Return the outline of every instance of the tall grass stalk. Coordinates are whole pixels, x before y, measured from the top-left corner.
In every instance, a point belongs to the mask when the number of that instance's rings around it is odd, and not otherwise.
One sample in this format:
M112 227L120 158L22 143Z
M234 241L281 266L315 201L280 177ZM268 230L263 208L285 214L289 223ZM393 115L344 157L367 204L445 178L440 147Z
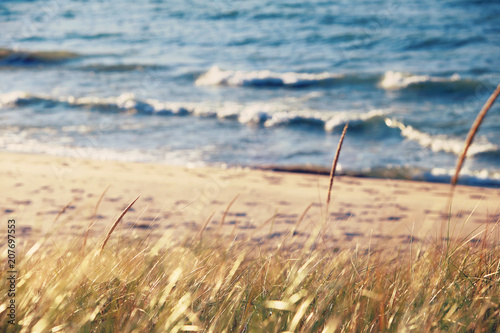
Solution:
M346 123L343 130L340 138L339 141L334 159L332 163L330 174L328 192L326 204L326 210L328 214L328 210L331 198L331 193L337 165L340 153L342 146L346 133L348 127L348 123Z
M138 196L126 207L120 215L115 221L112 225L105 238L102 244L101 249L101 253L107 243L111 235L117 226L124 216L132 206L139 198L139 196Z
M474 138L479 128L487 113L494 103L500 93L500 84L499 84L488 99L478 114L473 124L470 129L465 142L463 150L458 159L457 162L454 175L452 178L451 183L454 188L458 180L460 171L466 158L467 153L469 148L472 144Z
M472 144L473 140L481 125L487 113L494 103L500 93L500 83L492 93L478 114L467 135L462 152L457 160L455 172L451 180L451 185L450 192L448 198L448 202L447 235L446 239L447 249L449 248L449 240L451 239L450 232L450 228L452 207L455 188L459 178L459 175L466 158L468 150Z

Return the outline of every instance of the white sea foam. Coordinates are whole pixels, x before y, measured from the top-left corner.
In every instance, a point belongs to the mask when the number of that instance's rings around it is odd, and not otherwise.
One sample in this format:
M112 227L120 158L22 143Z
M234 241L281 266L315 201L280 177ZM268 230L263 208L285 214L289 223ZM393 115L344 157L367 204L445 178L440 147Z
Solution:
M294 100L278 99L273 101L248 103L244 104L232 102L219 103L211 102L196 103L188 102L166 102L150 99L144 101L138 100L132 93L125 93L117 97L85 97L63 96L54 97L38 95L32 95L25 93L14 93L6 95L0 95L0 101L6 105L13 107L18 103L28 102L51 101L84 108L93 108L104 111L121 112L133 111L139 113L165 115L191 115L201 117L215 117L223 119L235 119L244 124L262 125L266 127L284 126L303 123L322 127L327 131L333 131L337 126L354 121L365 121L375 117L386 115L387 111L375 110L364 113L358 113L350 111L341 111L313 110L297 106Z
M221 85L236 86L288 86L293 87L314 85L341 78L342 74L324 72L315 74L307 73L298 73L294 72L278 73L267 70L255 71L242 71L224 70L217 66L212 66L207 72L203 74L196 80L195 84L199 86Z
M385 117L390 112L386 110L373 110L363 113L348 111L321 111L298 107L283 100L278 100L266 102L256 102L244 104L229 102L223 103L207 102L201 103L163 102L151 99L143 101L139 100L131 93L125 93L117 97L85 97L63 96L52 97L44 95L33 95L22 92L16 92L5 94L0 94L0 105L14 107L19 104L30 103L36 103L42 101L58 102L77 107L92 108L105 111L120 112L133 111L141 113L165 115L191 115L201 117L215 117L223 119L235 119L244 124L258 124L266 127L287 126L293 124L307 124L323 127L325 131L332 131L336 128L348 122L365 122L377 117ZM418 130L395 119L385 118L385 123L388 127L397 128L401 131L401 135L407 139L417 142L421 146L430 149L435 152L445 152L459 155L463 148L463 140L442 135L432 135ZM484 137L479 137L469 149L468 154L472 155L484 152L498 150L498 146L487 141Z
M457 73L448 78L433 77L428 75L416 75L409 73L391 71L387 71L382 78L380 82L380 86L385 89L390 90L394 90L406 88L412 85L430 82L452 82L459 81L460 77Z
M484 185L484 183L493 183L500 184L500 173L495 171L483 169L479 170L473 170L466 168L462 168L460 172L460 179L466 183L473 185ZM448 181L455 175L455 170L451 169L439 168L433 168L430 172L431 176L441 181Z
M287 126L293 124L307 124L322 127L326 131L331 132L337 127L349 122L366 121L375 117L386 115L389 111L379 110L374 110L364 113L357 113L346 111L340 111L336 112L328 111L322 111L306 109L288 109L282 105L254 104L243 108L238 119L242 123L259 123L266 127Z
M47 141L31 138L29 131L14 127L4 130L0 138L0 150L10 151L24 153L47 154L57 156L84 158L99 160L112 160L128 162L163 162L168 161L169 164L180 165L185 165L188 163L194 163L197 165L203 165L201 157L202 152L194 149L189 149L170 151L135 149L120 150L96 146L83 147L74 145L74 139L68 136L59 136L55 142L53 139ZM70 169L74 163L73 162L63 169Z
M386 110L371 110L371 111L364 113L359 114L355 113L347 112L343 112L336 114L329 119L325 124L325 131L333 131L334 128L343 125L347 122L356 122L360 121L363 122L373 118L385 116L390 111Z
M419 131L409 125L406 125L397 120L386 118L385 122L387 126L400 129L402 136L410 140L417 142L420 146L428 148L435 152L443 152L452 153L458 155L462 152L464 145L464 140L456 138L451 138L445 135L433 135ZM473 155L484 152L498 150L498 146L489 142L483 138L478 138L471 146L468 151L468 155Z

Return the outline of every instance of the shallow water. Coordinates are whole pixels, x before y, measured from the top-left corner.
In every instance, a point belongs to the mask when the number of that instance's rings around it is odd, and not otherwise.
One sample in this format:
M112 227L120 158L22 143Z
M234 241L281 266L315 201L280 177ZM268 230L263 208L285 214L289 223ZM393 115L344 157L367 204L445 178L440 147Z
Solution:
M340 159L342 172L372 176L447 181L474 117L500 80L500 3L496 1L308 1L164 1L35 0L31 1L1 1L0 9L0 149L5 150L108 159L151 161L172 164L315 166L326 167L330 165L342 127L348 122L349 128ZM490 111L469 153L462 182L470 184L500 186L500 108L497 103Z

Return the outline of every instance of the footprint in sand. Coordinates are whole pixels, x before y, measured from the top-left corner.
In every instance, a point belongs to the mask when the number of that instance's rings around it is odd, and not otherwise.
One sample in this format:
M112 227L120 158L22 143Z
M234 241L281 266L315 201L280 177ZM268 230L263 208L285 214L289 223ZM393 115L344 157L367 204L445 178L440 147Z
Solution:
M419 240L417 237L409 235L401 235L397 237L402 240L400 241L403 243L411 243L418 242Z
M374 238L381 239L392 239L393 237L388 235L376 234L371 236Z
M468 198L476 200L482 199L485 200L488 198L483 194L472 194L468 196L470 197Z
M343 213L341 212L334 212L329 215L331 216L338 220L348 220L350 218L355 216L356 215L350 212Z
M128 225L133 228L137 229L141 229L145 230L148 229L152 229L153 227L152 225L144 223L129 223Z
M355 232L347 232L345 233L344 234L344 235L348 241L352 241L354 237L360 237L365 235L363 233Z
M255 229L256 227L256 226L248 222L244 224L238 226L238 229L242 229L244 230L251 229Z
M243 217L247 215L245 212L227 212L227 214L225 215L230 216Z
M12 200L13 203L17 205L30 205L32 202L29 200Z

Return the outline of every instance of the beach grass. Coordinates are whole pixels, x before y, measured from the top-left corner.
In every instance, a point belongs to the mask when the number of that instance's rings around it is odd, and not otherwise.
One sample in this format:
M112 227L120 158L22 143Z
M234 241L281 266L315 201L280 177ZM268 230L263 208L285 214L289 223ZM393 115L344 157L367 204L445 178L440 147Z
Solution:
M442 244L410 243L398 248L344 249L322 247L313 241L294 248L281 244L265 247L250 241L233 238L187 239L181 242L176 238L137 238L97 236L88 239L85 251L81 249L84 237L59 241L42 239L18 255L18 266L16 326L8 324L8 301L6 293L2 294L0 306L0 331L5 332L181 332L191 331L212 332L374 332L435 331L500 332L500 249L496 223L489 231L473 241L451 240ZM1 270L1 290L8 290L7 270ZM103 238L109 241L106 247L101 246Z

